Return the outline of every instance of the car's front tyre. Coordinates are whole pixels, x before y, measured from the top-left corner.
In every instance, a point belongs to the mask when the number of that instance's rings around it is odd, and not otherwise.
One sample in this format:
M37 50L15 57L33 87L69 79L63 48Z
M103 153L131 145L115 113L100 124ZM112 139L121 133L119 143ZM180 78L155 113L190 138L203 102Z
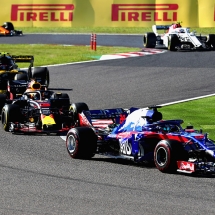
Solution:
M179 142L174 140L161 140L156 146L154 150L154 161L156 168L162 172L171 173L176 172L177 168L177 161L181 160L186 161L188 160L188 156L186 152L183 147L182 143Z
M143 44L145 48L155 48L156 44L156 40L157 40L156 36L153 32L149 32L143 35Z
M176 47L179 43L180 42L177 36L178 35L172 34L170 34L168 40L168 50L171 51L177 51Z
M74 128L70 129L67 135L66 140L66 145L67 151L72 158L80 158L87 159L91 158L95 155L97 144L97 136L93 130L93 129L86 127L76 127L78 128Z
M9 131L9 126L10 124L8 123L13 122L19 122L21 119L21 114L19 106L14 104L8 104L4 106L2 110L1 118L2 126L5 131Z

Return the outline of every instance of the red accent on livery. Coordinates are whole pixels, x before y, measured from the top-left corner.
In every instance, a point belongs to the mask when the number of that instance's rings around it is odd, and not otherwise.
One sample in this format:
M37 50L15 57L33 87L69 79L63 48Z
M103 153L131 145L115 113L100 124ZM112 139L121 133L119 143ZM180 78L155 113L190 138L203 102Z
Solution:
M154 138L162 140L168 140L166 139L172 140L176 140L182 142L186 142L190 140L185 137L178 135L172 135L168 133L168 135L164 133L149 132L145 131L144 130L144 134L145 138Z
M195 164L191 162L183 161L177 161L177 165L179 170L183 170L189 172L195 172L196 168Z
M132 136L132 134L137 134L142 132L131 131L133 132L125 132L117 134L117 139L124 138L128 138Z
M112 119L108 120L110 119L100 119L98 120L92 120L92 125L96 128L105 128L109 125L113 123L113 120Z
M112 21L177 21L177 11L179 7L178 4L112 4Z
M167 140L167 139L180 141L181 142L185 142L190 141L185 137L184 137L177 135L169 135L171 134L166 135L165 133L159 133L148 131L140 132L134 131L130 131L132 132L125 132L117 134L117 138L128 138L132 136L132 134L138 134L143 133L145 138L149 138L149 139L153 138L161 140Z
M195 135L195 138L198 139L204 139L204 135L202 134L198 134L200 135Z
M50 107L50 103L48 102L40 102L42 103L38 102L38 104L39 104L41 108L45 108Z
M54 119L54 115L52 114L50 114L49 117Z
M80 126L87 127L92 127L91 123L90 123L84 113L80 113L78 114L79 118Z
M44 114L41 114L41 120L46 117L45 116Z

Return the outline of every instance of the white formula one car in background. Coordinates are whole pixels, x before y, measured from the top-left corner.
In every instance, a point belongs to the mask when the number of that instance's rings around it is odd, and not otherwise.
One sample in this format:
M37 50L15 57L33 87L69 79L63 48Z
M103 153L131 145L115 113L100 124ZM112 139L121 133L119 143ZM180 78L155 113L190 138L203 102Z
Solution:
M143 43L145 48L155 48L157 45L162 46L168 48L168 50L172 51L183 50L215 50L215 34L210 34L206 36L201 35L197 35L196 32L190 32L190 28L185 28L180 25L180 23L179 23L169 26L165 25L161 26L157 25L153 25L152 28L153 32L149 32L144 34L143 39ZM161 34L158 34L157 30L165 30L165 33Z

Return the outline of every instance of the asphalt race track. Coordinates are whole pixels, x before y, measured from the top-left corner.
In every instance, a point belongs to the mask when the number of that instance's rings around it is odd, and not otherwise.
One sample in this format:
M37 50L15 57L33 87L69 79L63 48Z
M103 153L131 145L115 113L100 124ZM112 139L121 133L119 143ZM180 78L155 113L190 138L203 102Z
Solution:
M0 39L1 43L20 44L57 44L76 45L90 45L91 35L92 34L42 34L44 35L38 34L29 34L25 35L25 33L23 36L19 36L14 39L14 37L0 37ZM109 35L97 34L97 43L98 45L111 46L118 46L137 47L141 47L143 40L141 36L139 35L121 35L120 37L117 35Z
M200 214L215 215L214 205L215 199L215 177L194 177L189 175L173 174L164 174L158 171L155 167L134 165L134 163L111 159L101 156L96 156L91 160L75 160L70 158L66 150L64 141L59 136L39 136L15 135L4 132L1 128L0 155L0 214L13 215L106 215L114 214L119 215L162 215L166 214L177 215L195 215ZM86 102L91 109L100 108L125 107L145 107L149 105L166 103L214 93L215 51L206 51L204 52L167 52L162 54L115 60L110 60L50 67L51 85L52 90L69 93L72 102ZM142 48L141 36L104 36L100 35L100 45L117 45L115 41L119 41L120 45L138 47ZM14 43L24 39L30 43L37 41L42 44L45 40L57 44L55 35L49 36L48 40L44 35L26 35L17 39L0 37L0 43ZM67 35L63 36L57 35L59 44L64 44L71 40L75 44L89 44L83 38L87 35ZM55 38L54 42L49 38Z

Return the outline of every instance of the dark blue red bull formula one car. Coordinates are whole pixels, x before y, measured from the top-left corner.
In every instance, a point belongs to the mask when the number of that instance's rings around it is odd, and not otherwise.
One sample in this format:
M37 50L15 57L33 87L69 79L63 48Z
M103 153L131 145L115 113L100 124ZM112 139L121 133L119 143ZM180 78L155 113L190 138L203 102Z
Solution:
M6 100L6 102L2 109L1 117L1 121L2 127L5 131L11 132L15 134L19 133L34 134L50 134L54 133L57 134L66 132L74 126L73 119L73 115L70 114L70 99L67 93L58 93L48 90L35 90L33 91L27 91L20 97L16 99L12 100ZM38 85L39 83L33 84Z
M162 113L158 111L156 106L145 108L133 108L126 110L121 108L100 110L86 110L78 103L73 105L75 126L67 132L66 141L66 147L69 154L72 158L82 158L86 159L93 157L96 153L114 158L128 159L138 163L151 162L155 164L156 168L162 172L175 172L177 171L185 173L215 173L215 145L213 141L209 139L207 133L196 130L191 126L184 129L181 125L184 120L162 120Z

